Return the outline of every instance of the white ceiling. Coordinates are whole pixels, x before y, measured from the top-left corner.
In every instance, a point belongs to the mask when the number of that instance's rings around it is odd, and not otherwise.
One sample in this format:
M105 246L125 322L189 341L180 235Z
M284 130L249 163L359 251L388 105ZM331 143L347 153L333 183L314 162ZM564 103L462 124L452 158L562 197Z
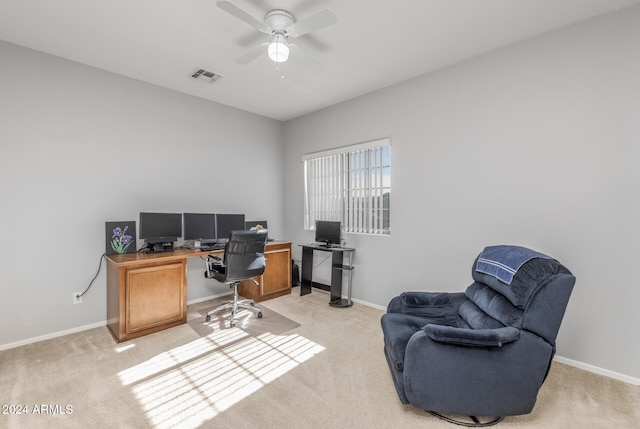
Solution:
M324 66L323 71L312 73L291 58L279 72L265 54L246 66L236 64L235 59L269 37L220 9L213 0L0 0L0 39L112 72L279 120L287 120L523 40L635 3L640 0L242 0L231 0L234 4L261 21L268 9L286 9L300 21L325 8L333 10L338 23L294 40ZM213 84L194 79L190 75L200 67L220 74L224 77Z

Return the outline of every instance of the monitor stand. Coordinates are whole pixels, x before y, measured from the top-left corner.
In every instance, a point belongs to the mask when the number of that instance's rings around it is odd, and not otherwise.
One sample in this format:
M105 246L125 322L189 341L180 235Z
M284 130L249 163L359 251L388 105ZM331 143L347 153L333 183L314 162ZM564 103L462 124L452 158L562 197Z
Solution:
M172 251L174 248L174 243L172 242L159 242L157 243L147 243L149 253L155 253L159 252Z

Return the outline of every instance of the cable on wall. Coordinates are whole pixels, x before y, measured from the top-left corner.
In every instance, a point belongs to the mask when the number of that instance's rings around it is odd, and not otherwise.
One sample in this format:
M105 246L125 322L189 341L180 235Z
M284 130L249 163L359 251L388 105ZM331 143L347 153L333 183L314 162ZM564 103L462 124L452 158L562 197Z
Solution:
M102 262L106 254L107 253L103 253L100 258L98 269L95 275L87 287L82 293L77 295L77 298L81 298L90 288L98 276L101 270Z

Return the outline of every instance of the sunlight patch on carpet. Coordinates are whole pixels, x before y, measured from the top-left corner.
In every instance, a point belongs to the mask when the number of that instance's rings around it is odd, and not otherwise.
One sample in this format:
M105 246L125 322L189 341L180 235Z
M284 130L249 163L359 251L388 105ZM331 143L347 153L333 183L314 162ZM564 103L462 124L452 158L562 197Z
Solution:
M149 420L157 429L172 428L195 428L222 412L325 349L324 347L297 334L281 335L266 333L253 337L240 329L234 328L218 332L160 354L142 363L120 372L119 376L123 385L129 386L143 408Z

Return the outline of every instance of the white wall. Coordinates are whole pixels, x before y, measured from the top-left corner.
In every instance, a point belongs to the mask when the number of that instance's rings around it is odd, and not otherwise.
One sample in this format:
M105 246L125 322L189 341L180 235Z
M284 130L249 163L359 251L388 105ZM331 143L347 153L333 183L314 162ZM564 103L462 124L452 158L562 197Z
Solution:
M106 321L106 285L105 266L80 305L72 305L72 292L84 290L97 270L100 256L105 250L105 221L138 220L139 211L200 212L241 212L253 219L268 219L272 237L283 237L283 127L282 123L9 44L0 41L0 225L2 229L0 251L0 345L16 342ZM188 300L228 292L228 287L203 279L203 262L197 259L188 262ZM203 91L213 89L205 84Z
M636 339L640 318L636 307L640 299L637 276L640 208L639 193L640 89L640 7L635 7L562 30L317 112L286 123L285 235L296 244L311 242L313 233L303 230L303 187L301 154L386 137L392 138L391 237L347 235L348 245L356 247L353 295L357 299L383 306L403 290L462 291L470 282L471 262L485 245L512 244L528 246L556 257L575 273L577 281L558 340L558 356L631 377L640 378L640 351Z

